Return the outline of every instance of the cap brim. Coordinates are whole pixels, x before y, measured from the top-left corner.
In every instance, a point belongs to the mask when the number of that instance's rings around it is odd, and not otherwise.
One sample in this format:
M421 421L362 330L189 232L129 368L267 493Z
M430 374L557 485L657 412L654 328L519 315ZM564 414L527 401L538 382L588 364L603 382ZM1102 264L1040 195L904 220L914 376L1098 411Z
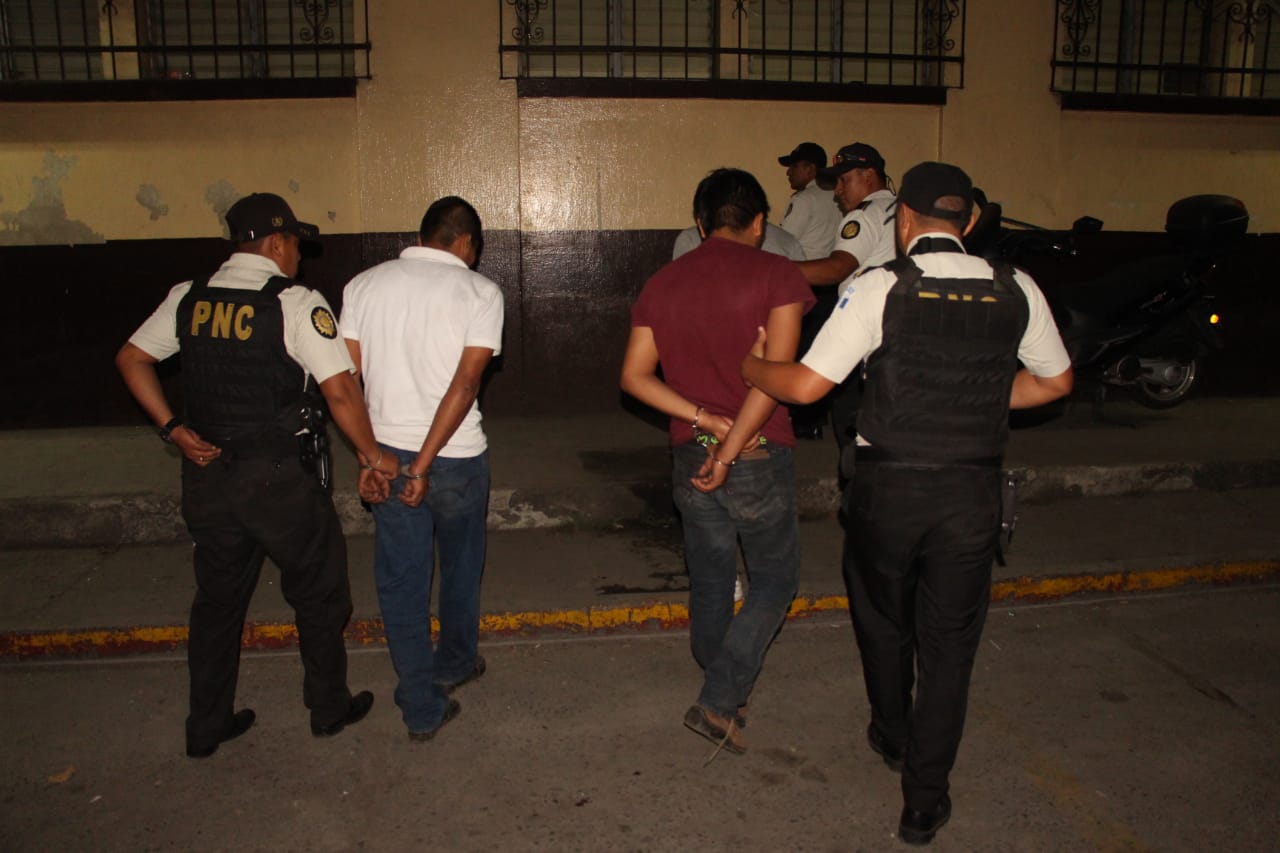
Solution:
M317 226L313 224L298 221L289 231L299 237L300 240L313 242L318 241L319 235L319 230Z
M840 175L859 167L856 163L843 163L818 170L816 179L820 187L825 190L830 190L834 188Z
M791 166L796 162L795 158L790 155L785 155L777 158L779 164L785 166Z

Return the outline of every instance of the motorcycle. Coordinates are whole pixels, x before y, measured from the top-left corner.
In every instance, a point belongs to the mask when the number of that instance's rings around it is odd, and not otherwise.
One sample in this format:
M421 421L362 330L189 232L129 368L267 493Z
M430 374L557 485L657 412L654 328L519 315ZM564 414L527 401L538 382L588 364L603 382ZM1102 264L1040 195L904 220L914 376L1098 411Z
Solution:
M1100 404L1109 385L1131 388L1140 403L1153 408L1169 408L1181 404L1197 381L1205 354L1223 346L1219 315L1212 309L1211 276L1221 261L1245 233L1250 215L1242 201L1226 195L1195 195L1175 201L1167 211L1165 228L1173 251L1119 265L1093 281L1050 286L1040 282L1069 354L1079 387L1092 387ZM1077 238L1102 230L1102 221L1089 216L1078 218L1069 232L1055 231L1003 216L1002 206L975 190L980 215L965 241L967 252L992 260L1002 260L1032 272L1041 258L1077 256Z

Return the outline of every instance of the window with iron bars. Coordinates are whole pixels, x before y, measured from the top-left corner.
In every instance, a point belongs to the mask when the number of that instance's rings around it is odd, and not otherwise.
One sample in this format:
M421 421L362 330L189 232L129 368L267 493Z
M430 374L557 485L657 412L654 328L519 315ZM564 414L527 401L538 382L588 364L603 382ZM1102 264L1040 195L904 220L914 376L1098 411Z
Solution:
M265 96L354 93L354 80L368 77L367 0L0 0L0 98L39 99L79 94L97 98L112 98L111 91L123 92L123 97L174 97ZM346 86L295 85L309 81L336 81Z
M945 102L945 90L963 86L964 3L960 0L501 0L501 77L518 79L522 95L557 94L679 95L927 102Z
M1064 107L1094 109L1143 109L1159 111L1234 113L1274 113L1280 110L1280 3L1266 0L1057 0L1052 89L1062 94Z

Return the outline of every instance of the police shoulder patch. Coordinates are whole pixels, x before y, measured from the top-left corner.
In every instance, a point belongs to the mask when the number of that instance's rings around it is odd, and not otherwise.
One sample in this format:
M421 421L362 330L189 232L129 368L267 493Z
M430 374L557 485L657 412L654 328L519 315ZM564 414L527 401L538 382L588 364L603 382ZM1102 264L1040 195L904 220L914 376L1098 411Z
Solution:
M334 319L329 310L323 307L315 307L311 314L311 322L318 334L327 339L334 339L337 335L337 327Z
M844 225L841 231L841 238L846 240L855 238L860 232L860 223L856 220L851 220Z

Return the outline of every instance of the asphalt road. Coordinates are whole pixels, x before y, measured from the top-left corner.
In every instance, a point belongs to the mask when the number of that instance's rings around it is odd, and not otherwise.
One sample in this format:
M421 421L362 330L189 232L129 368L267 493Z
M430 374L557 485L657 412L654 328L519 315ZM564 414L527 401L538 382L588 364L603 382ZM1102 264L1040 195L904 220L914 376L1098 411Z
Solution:
M464 712L430 744L409 744L391 699L394 677L384 648L353 653L350 682L379 696L370 718L330 741L311 738L300 699L300 668L294 653L248 655L241 674L240 701L258 712L258 726L205 761L182 755L186 673L180 657L0 666L0 768L0 850L281 850L830 851L904 849L893 837L900 803L897 778L864 745L867 713L848 620L829 618L788 623L774 648L753 698L746 756L719 755L680 724L700 682L683 632L495 642L484 645L491 672L459 693ZM954 816L932 846L938 851L1273 850L1280 823L1280 586L1237 587L993 609L975 674L968 731L953 779Z

